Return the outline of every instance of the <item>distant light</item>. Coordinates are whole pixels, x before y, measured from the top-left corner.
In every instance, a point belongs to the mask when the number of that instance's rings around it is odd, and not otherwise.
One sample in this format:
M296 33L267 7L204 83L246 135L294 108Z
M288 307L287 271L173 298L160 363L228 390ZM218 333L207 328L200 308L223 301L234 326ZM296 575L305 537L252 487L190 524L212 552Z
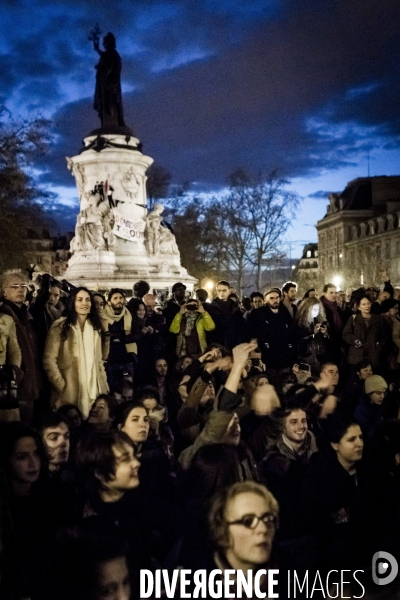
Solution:
M296 268L295 265L292 265L291 268L293 270Z
M343 255L341 252L339 255L339 258L342 258L343 256Z
M340 289L340 286L343 280L341 276L339 275L333 277L332 281L336 288Z
M211 290L213 289L214 285L213 281L209 280L210 281L207 281L205 285L206 289Z

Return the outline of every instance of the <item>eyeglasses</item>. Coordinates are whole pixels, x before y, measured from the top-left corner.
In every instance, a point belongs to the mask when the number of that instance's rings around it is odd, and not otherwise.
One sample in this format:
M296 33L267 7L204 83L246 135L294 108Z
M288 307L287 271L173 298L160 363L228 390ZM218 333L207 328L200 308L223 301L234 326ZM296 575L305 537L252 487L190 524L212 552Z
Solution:
M255 530L261 520L265 525L276 526L278 522L278 518L270 513L266 513L260 517L256 515L252 514L245 515L239 520L226 523L229 525L241 525L248 529Z
M28 289L28 285L26 284L12 284L14 285L6 286L6 288L7 288L16 290L20 288L23 289Z

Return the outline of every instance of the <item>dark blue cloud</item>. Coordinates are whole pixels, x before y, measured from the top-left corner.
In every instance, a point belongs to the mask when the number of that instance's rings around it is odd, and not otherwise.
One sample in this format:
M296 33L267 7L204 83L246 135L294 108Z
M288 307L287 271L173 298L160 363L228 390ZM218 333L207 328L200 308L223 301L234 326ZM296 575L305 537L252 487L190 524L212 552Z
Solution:
M138 1L118 0L111 5L106 1L35 0L3 2L4 20L0 69L3 75L0 96L12 106L52 113L57 140L48 156L38 165L44 170L42 181L55 185L69 186L74 182L66 167L65 156L77 153L83 136L98 125L97 116L91 107L97 56L87 39L87 33L97 21L104 31L114 31L123 61L124 96L126 120L144 144L144 151L171 171L175 182L190 180L207 189L223 185L229 172L239 165L255 170L266 170L278 166L288 176L316 175L325 169L338 169L356 165L359 157L375 149L398 149L400 129L400 52L398 0L386 0L378 5L376 0L308 0L304 2L289 0L212 0Z

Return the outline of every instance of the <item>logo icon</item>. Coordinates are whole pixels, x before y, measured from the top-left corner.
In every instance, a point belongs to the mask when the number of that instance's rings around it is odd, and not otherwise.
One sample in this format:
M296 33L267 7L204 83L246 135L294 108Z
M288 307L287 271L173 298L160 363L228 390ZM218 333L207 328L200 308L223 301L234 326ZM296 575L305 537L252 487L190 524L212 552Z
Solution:
M398 573L398 564L395 558L390 553L383 551L379 551L374 554L372 560L372 578L374 583L381 586L386 585L394 581Z

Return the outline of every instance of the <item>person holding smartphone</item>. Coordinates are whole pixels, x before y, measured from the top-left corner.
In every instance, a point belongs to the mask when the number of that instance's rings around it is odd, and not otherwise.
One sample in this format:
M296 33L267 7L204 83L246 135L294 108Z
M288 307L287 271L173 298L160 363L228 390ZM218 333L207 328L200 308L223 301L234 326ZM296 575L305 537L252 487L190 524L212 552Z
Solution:
M197 358L203 354L207 345L207 332L213 331L216 326L211 316L204 308L203 304L195 299L189 299L186 303L181 306L180 310L175 316L170 326L169 331L177 336L176 343L176 354L178 357L189 354Z

